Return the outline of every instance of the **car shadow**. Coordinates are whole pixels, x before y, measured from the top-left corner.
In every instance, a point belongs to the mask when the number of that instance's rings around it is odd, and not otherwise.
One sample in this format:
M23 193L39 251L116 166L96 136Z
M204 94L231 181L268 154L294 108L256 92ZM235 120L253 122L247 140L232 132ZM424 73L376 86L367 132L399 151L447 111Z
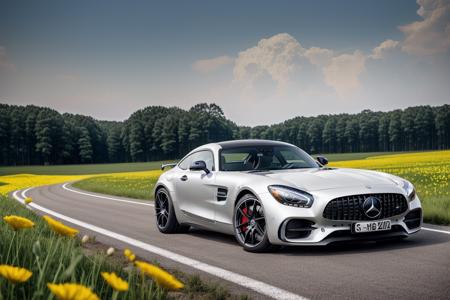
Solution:
M191 227L188 233L186 234L202 238L203 238L217 242L231 245L234 244L238 246L239 246L234 236L216 232L210 231L200 228L195 227Z
M314 256L325 255L342 255L354 253L371 253L383 251L392 251L424 247L436 244L446 243L450 242L450 237L444 234L435 234L431 235L426 232L421 232L414 236L409 237L405 239L393 239L374 241L357 241L333 243L325 246L318 247L314 246L296 247L292 246L284 247L279 250L279 254L292 255L310 255Z
M284 246L273 252L279 255L309 255L311 256L349 254L354 253L371 253L381 251L390 251L401 250L409 248L425 247L429 245L446 243L450 242L450 235L426 231L422 230L422 231L412 236L405 239L395 239L372 241L360 241L340 242L322 246ZM234 236L218 233L196 228L191 228L187 234L206 239L216 242L231 245L239 246Z

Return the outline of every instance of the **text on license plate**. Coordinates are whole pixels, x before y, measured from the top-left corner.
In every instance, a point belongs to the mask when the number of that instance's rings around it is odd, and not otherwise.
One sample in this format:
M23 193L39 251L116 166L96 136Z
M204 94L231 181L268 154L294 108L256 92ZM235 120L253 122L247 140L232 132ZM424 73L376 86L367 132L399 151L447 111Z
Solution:
M368 232L381 231L390 230L391 228L391 221L389 220L384 220L380 221L364 222L354 223L353 226L353 232L356 233Z

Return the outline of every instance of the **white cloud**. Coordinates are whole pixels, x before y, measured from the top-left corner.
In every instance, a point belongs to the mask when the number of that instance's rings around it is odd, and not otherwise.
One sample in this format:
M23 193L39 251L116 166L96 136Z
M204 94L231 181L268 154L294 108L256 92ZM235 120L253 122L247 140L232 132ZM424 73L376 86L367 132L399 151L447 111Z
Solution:
M396 48L400 45L400 42L389 39L384 41L380 44L380 45L373 49L372 53L369 57L373 59L380 59L384 58L386 52L390 51Z
M240 52L234 66L234 77L235 81L241 84L245 88L251 88L255 82L268 74L277 84L278 91L282 92L289 82L292 73L298 65L295 60L300 57L304 49L297 40L287 33L280 33L269 38L260 40L256 46Z
M0 70L9 70L14 71L15 69L15 65L9 61L7 55L6 48L2 46L0 46Z
M350 54L344 54L336 55L332 50L318 47L305 48L293 37L286 33L281 33L266 39L260 40L256 46L241 52L236 60L234 68L234 81L240 83L246 92L250 89L257 88L256 83L267 74L276 82L279 94L283 94L291 84L292 78L295 73L305 67L308 62L319 69L323 74L325 83L329 86L333 88L339 97L346 97L359 87L359 75L363 72L366 58L360 50ZM297 90L301 84L296 83Z
M333 52L333 51L328 49L316 47L312 47L305 51L304 56L308 58L311 63L318 66L325 66L331 63L332 58L334 53Z
M219 56L219 57L208 59L199 60L195 62L192 66L192 68L196 71L203 73L209 73L214 71L225 65L233 64L234 60L232 57L226 56Z
M359 75L364 71L366 56L360 51L356 51L352 54L343 54L332 58L331 63L323 69L326 83L335 89L337 93L341 98L349 96L351 93L359 87Z
M410 54L423 55L432 55L447 52L450 46L450 1L446 0L418 0L417 3L421 6L417 12L423 19L422 21L418 21L399 27L399 28L405 35L405 39L402 45L402 50Z

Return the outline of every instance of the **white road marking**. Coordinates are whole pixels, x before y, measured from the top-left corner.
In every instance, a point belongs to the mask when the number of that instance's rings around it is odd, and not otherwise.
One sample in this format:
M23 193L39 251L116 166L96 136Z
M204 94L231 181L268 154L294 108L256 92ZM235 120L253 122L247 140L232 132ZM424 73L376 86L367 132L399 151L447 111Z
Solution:
M250 289L256 292L275 299L285 299L307 300L309 299L301 296L265 283L240 274L236 273L183 256L162 248L148 244L143 242L114 232L61 214L41 206L33 202L31 202L28 206L73 224L123 242L155 254L164 257L210 274ZM26 198L26 193L33 188L29 188L22 191L21 194L22 198L17 195L18 191L13 192L13 197L18 201L24 204L24 198Z
M423 227L421 229L428 231L436 232L440 233L449 234L450 236L450 231L440 230L431 228Z
M66 190L71 192L89 196L94 197L111 200L121 202L134 204L138 205L151 206L153 207L155 205L150 203L146 203L135 201L125 200L112 197L111 197L100 195L74 190L66 186L70 183L64 183L62 186L62 188Z

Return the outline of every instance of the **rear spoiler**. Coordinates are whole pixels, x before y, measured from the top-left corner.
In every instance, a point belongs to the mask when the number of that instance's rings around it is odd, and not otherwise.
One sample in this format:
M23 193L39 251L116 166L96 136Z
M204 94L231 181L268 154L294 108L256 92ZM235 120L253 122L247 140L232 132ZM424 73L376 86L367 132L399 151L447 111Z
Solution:
M161 170L163 170L167 167L173 167L177 165L177 163L168 163L166 164L162 164L161 166Z

